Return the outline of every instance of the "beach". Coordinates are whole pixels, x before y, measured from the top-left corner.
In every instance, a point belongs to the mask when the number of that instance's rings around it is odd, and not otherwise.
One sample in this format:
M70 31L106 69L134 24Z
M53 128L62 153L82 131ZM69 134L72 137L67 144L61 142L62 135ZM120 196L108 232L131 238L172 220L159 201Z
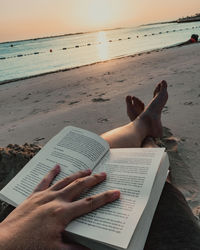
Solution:
M199 217L200 203L199 187L200 179L200 170L199 166L200 158L199 150L200 138L200 118L199 114L200 96L200 66L199 62L200 54L200 44L193 44L188 46L157 50L100 63L36 77L0 85L0 147L4 147L10 144L34 143L42 146L65 126L71 125L83 128L99 134L129 122L126 112L125 95L134 95L143 100L146 105L151 100L156 84L164 79L168 82L169 99L163 111L162 117L163 125L169 129L168 139L166 142L171 150L171 157L176 167L174 179L183 191L195 214Z

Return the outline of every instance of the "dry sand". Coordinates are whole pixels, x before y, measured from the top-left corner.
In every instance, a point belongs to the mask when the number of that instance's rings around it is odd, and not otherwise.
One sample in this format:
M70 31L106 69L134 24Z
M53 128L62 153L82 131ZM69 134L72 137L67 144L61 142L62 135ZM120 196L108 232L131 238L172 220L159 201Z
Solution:
M200 157L199 149L200 139L200 118L199 114L200 96L200 66L199 62L200 54L200 44L188 45L190 46L160 50L114 60L89 66L82 67L68 71L50 74L10 83L0 86L0 146L4 147L11 143L22 144L26 142L43 145L62 128L68 125L72 125L84 128L100 134L108 130L127 123L128 121L125 108L125 96L131 94L139 97L147 104L152 97L153 90L158 82L164 79L168 81L169 99L162 116L164 126L171 129L165 129L165 137L162 141L169 147L170 153L173 182L182 190L195 214L199 216L200 204L200 171L199 167Z

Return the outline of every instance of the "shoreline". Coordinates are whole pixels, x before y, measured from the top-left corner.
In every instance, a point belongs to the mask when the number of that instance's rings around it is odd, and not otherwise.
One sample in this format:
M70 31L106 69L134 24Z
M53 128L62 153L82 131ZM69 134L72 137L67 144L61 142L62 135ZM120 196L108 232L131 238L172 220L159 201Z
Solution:
M158 52L160 51L169 49L178 47L178 44L176 44L174 45L161 48L159 48L151 50L146 50L135 54L124 56L122 56L107 60L103 61L96 62L84 65L72 67L71 68L59 69L54 71L46 72L34 75L24 77L16 78L8 80L0 81L0 85L2 85L6 84L23 80L31 79L32 78L36 78L42 76L48 75L61 72L69 71L77 69L84 67L86 67L98 64L104 63L121 59L126 58L139 56L152 53L153 52Z

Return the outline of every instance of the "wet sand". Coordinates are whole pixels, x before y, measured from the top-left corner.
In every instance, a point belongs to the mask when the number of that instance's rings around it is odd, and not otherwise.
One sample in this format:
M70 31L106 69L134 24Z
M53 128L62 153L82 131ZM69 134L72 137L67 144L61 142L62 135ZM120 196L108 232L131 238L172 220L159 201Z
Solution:
M165 127L169 128L165 143L168 143L171 151L172 179L175 183L182 190L194 212L198 215L200 208L200 189L197 183L200 183L200 171L199 167L200 157L199 151L200 137L200 118L199 114L200 96L200 68L199 59L200 55L199 44L195 44L184 47L164 49L97 64L78 68L68 71L55 73L1 85L0 86L0 147L4 147L11 143L15 144L34 143L42 146L65 126L71 125L87 129L100 134L115 127L125 124L129 121L126 113L125 96L130 94L137 96L147 104L152 97L153 90L158 82L164 79L168 82L169 100L163 111L163 123Z

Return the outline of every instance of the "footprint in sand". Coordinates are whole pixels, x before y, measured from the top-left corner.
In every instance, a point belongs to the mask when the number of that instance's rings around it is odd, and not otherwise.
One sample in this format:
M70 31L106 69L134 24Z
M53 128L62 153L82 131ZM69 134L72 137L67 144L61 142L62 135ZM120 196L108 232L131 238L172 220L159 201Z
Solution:
M42 138L38 137L34 139L34 142L38 142L45 139L44 137L40 137Z
M108 122L108 119L106 118L99 118L98 117L97 122L100 123Z
M107 72L103 75L110 75L111 73L112 72Z
M87 77L86 79L89 81L95 79L92 77Z
M188 105L191 106L195 104L191 101L187 102L184 102L184 105Z
M122 80L115 81L121 83L125 81L126 81L126 79L122 79Z
M183 142L185 142L187 139L187 137L182 137L181 140Z
M95 102L103 102L110 101L110 99L106 99L99 97L101 98L93 98L92 101Z
M169 113L168 110L168 106L164 106L162 113L165 114Z
M65 100L60 100L55 103L60 104L61 104L65 103Z
M100 97L106 94L107 93L102 93L98 95Z
M73 101L68 104L71 105L81 102L79 101Z
M31 111L33 112L30 112L30 115L36 114L40 112L41 110L36 108Z
M8 132L10 132L14 131L14 128L10 128L9 127Z

